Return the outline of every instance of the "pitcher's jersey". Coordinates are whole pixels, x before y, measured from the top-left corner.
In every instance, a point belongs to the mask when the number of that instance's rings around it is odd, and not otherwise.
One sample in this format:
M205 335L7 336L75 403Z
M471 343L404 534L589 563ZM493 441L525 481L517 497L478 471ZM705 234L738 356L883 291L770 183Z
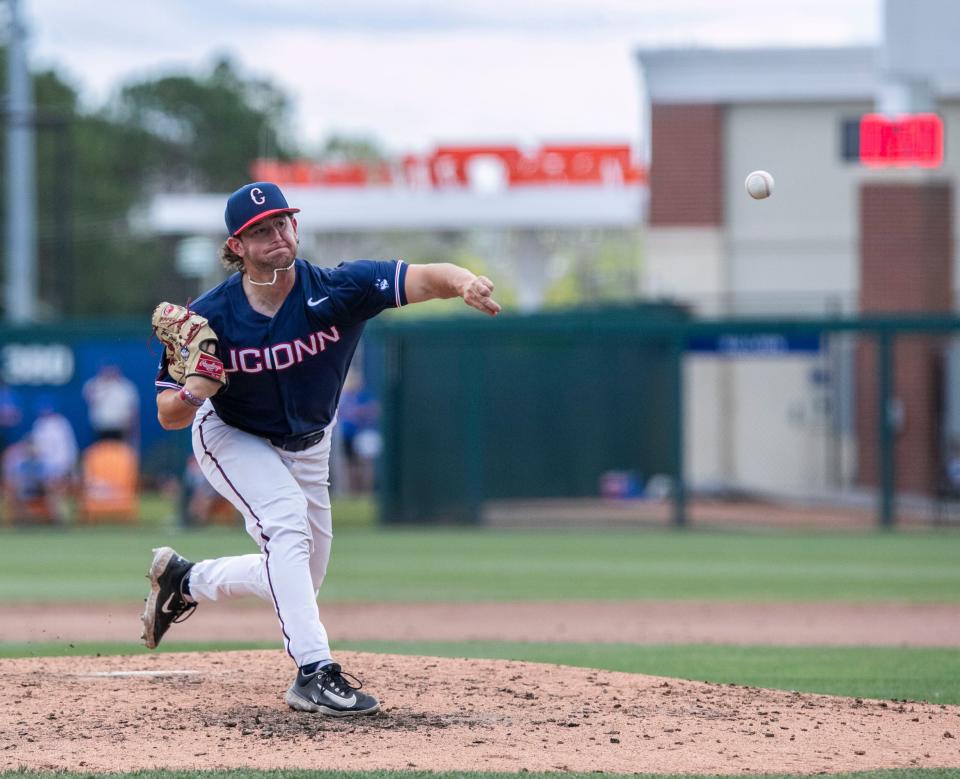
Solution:
M210 399L219 417L232 426L267 438L306 434L327 426L334 417L350 363L367 320L388 308L407 304L404 290L407 265L401 261L353 260L331 268L322 268L297 258L295 284L272 319L253 310L243 290L238 272L191 303L191 309L206 317L219 338L218 355L223 361L229 384ZM170 377L163 355L156 383L157 391L181 386Z

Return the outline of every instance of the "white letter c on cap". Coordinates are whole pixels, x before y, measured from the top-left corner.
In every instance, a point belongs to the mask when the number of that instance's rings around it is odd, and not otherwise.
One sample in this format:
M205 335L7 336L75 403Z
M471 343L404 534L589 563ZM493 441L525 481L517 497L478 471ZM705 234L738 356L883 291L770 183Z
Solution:
M258 205L262 205L265 201L265 197L262 192L261 188L254 188L250 190L250 195L253 202Z

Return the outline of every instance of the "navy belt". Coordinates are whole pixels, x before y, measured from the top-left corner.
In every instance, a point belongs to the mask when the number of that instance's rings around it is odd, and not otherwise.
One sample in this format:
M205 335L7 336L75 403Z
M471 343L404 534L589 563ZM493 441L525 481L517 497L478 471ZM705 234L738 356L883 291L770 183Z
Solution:
M293 452L297 452L302 451L315 445L323 439L325 432L324 428L320 430L305 434L294 436L273 437L269 438L270 442L275 446L286 451Z

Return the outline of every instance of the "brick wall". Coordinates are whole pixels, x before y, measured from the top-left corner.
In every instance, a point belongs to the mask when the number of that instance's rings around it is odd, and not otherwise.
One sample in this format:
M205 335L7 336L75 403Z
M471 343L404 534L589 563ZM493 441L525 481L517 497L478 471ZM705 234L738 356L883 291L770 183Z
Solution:
M894 351L895 370L894 383L894 396L899 402L903 411L902 425L895 434L896 489L923 494L932 494L936 489L940 473L940 436L942 412L942 377L941 338L931 337L904 337L897 339ZM859 484L876 487L880 482L879 467L878 426L879 422L878 389L876 381L878 360L874 343L860 344L857 354L857 425Z
M952 191L949 183L935 182L923 184L864 183L860 195L860 308L863 313L899 313L948 312L952 310ZM894 350L894 394L904 413L902 426L896 435L897 490L926 493L934 491L939 479L942 364L940 339L934 336L897 338ZM864 338L857 355L857 428L859 475L861 484L875 486L879 483L877 431L878 424L877 349Z
M718 105L675 105L653 104L651 112L651 133L652 159L649 177L649 225L653 227L664 226L720 226L723 222L723 107Z
M924 184L863 184L860 198L860 308L863 313L948 312L952 309L951 238L952 231L951 188L947 182Z

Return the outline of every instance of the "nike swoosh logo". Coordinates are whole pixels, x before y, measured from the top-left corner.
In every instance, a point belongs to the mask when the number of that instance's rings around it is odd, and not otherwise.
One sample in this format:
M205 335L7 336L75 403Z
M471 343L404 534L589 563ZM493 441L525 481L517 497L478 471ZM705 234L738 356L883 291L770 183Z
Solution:
M176 592L172 592L166 601L161 607L161 612L167 614L173 613L172 609L169 608L170 604L176 596Z
M327 696L332 701L338 705L343 706L348 708L356 705L357 701L356 695L352 694L349 698L343 698L335 694L328 690L323 690L323 695Z
M307 305L313 307L326 300L329 299L329 296L326 296L314 301L312 298L308 298Z

